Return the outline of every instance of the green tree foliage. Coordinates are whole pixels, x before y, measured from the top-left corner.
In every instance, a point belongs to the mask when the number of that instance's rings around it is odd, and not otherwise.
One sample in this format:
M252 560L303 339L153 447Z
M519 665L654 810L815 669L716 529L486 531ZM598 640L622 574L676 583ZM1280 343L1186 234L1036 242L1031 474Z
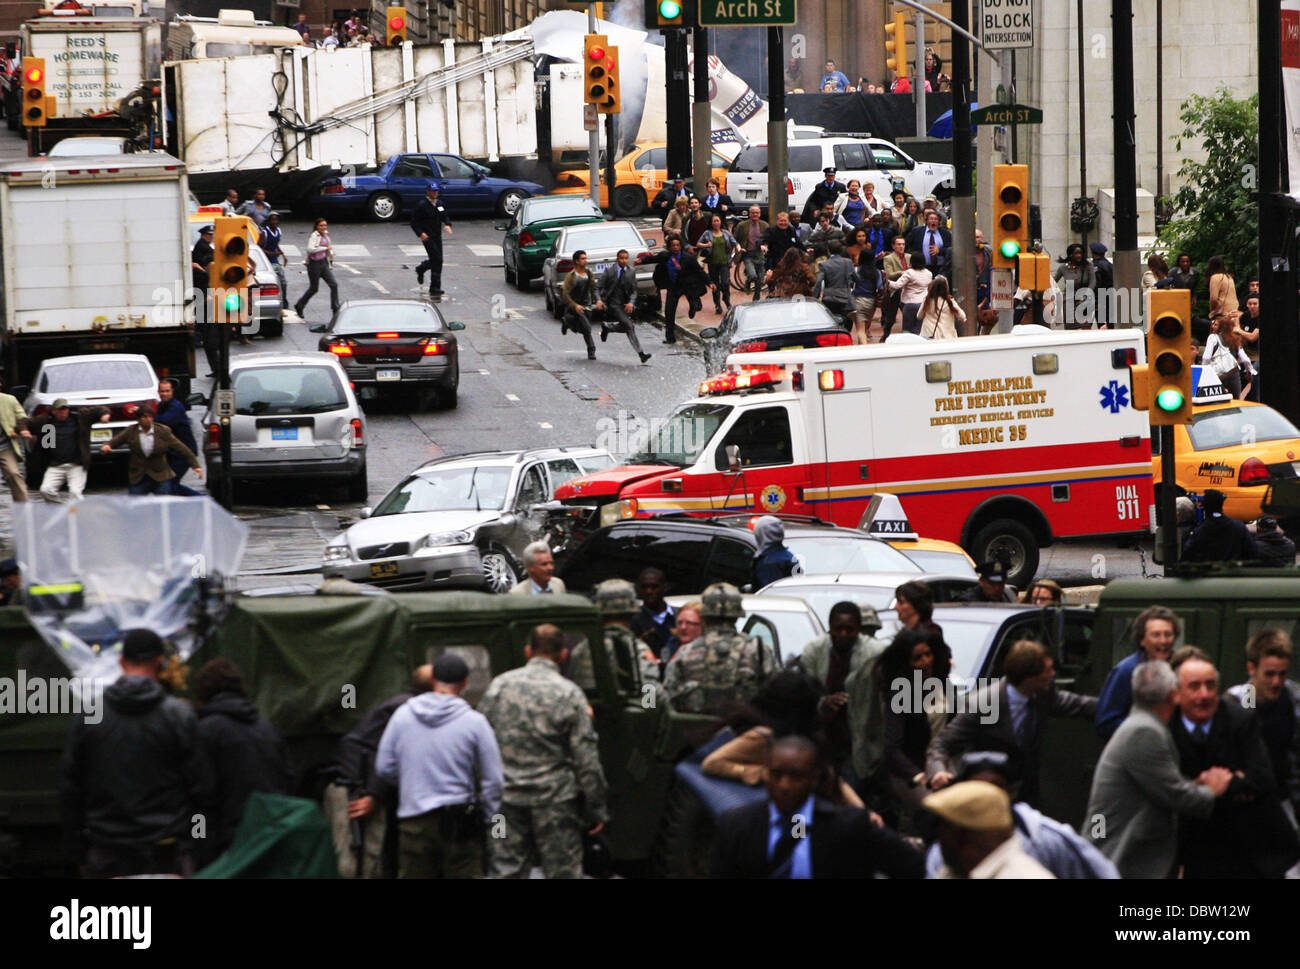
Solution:
M1176 150L1182 151L1184 142L1201 145L1205 160L1184 159L1176 174L1183 185L1173 197L1174 215L1160 233L1161 242L1169 247L1171 269L1178 252L1186 252L1202 274L1200 288L1203 296L1207 283L1203 268L1212 255L1224 255L1227 267L1240 283L1258 272L1258 209L1251 197L1257 186L1258 95L1239 100L1223 87L1213 97L1195 96L1181 104L1180 117L1183 127L1176 141Z

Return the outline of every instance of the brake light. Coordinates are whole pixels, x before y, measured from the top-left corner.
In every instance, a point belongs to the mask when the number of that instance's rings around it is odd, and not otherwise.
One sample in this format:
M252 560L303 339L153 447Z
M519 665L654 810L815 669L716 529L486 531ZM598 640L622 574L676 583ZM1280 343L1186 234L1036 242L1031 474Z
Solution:
M851 336L845 332L841 331L836 333L821 334L817 338L817 345L821 347L842 346L852 345Z
M345 185L340 184L338 185L327 185L322 190L322 194L341 194L345 193L346 189Z
M352 432L352 447L362 446L363 441L363 427L360 418L355 418L350 421Z
M558 261L555 268L557 272L564 272L566 273L572 271L574 267L572 260L567 259L563 259Z
M637 265L641 265L644 261L649 260L654 258L654 253L650 252L642 252L635 257L634 264Z
M842 370L830 370L820 371L818 375L818 380L820 388L825 391L830 391L843 389L844 385L844 376Z
M785 188L785 193L787 197L794 196L794 190L792 180L787 176Z
M139 409L139 405L133 403L124 405L122 409L124 414L128 417L135 417L137 414Z
M536 240L529 231L525 230L519 235L519 245L524 246L531 246L536 244Z
M1268 481L1270 474L1266 465L1257 457L1250 457L1243 463L1238 476L1238 485L1262 484Z
M375 338L383 340L397 339L400 337L400 333L390 332L375 333Z
M220 205L204 205L197 208L197 213L221 213L223 210Z
M260 296L273 296L278 297L280 294L279 286L275 285L266 285L264 284L259 286L259 292Z
M437 338L426 338L423 342L423 355L442 355L446 353L448 344L444 341Z
M757 352L764 352L767 348L767 341L749 341L735 346L734 352L740 353Z
M221 441L221 430L219 424L213 423L208 426L208 430L206 444L207 448L219 448Z
M328 348L331 353L341 357L349 357L354 355L354 348L350 342L346 340L339 340L330 344Z

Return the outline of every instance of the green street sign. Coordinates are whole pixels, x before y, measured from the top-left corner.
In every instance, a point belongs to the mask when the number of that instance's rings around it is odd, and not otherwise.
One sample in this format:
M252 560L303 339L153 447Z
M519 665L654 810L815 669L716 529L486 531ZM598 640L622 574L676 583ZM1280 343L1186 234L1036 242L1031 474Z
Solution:
M783 26L797 24L797 0L698 0L698 19L701 26L714 27Z
M1038 124L1043 122L1043 110L1023 105L1012 104L1006 105L997 104L972 111L970 115L971 125L1005 125Z

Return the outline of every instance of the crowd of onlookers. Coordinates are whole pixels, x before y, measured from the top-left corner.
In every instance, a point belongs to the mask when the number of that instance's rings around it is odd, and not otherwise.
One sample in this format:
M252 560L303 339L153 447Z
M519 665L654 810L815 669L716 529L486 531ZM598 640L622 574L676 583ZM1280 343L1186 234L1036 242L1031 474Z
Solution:
M320 49L325 49L341 47L385 46L385 31L371 31L366 14L355 8L347 18L337 19L321 28L319 35L313 35L313 28L307 23L307 14L299 14L296 22L293 26L302 36L305 43Z
M866 94L913 93L913 79L908 76L896 76L892 83L876 82L863 75L858 76L856 83L852 82L846 74L838 69L834 60L828 59L815 89L814 93L862 93ZM925 56L925 92L947 92L952 90L951 77L942 71L942 61L934 50L927 48ZM788 93L810 93L801 84L801 59L792 57L786 72L786 85Z

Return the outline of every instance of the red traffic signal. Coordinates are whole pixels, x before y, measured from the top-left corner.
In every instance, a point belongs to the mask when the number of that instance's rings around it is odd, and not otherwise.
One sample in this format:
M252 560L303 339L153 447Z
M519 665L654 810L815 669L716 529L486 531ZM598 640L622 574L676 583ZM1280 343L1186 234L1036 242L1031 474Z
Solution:
M596 46L589 48L588 53L589 60L596 61L604 59L605 55L605 50L601 47Z
M405 26L405 22L404 17L396 16L389 19L389 27L393 30L402 30Z
M30 66L24 73L24 79L26 83L34 85L41 84L44 78L44 70L42 66Z

